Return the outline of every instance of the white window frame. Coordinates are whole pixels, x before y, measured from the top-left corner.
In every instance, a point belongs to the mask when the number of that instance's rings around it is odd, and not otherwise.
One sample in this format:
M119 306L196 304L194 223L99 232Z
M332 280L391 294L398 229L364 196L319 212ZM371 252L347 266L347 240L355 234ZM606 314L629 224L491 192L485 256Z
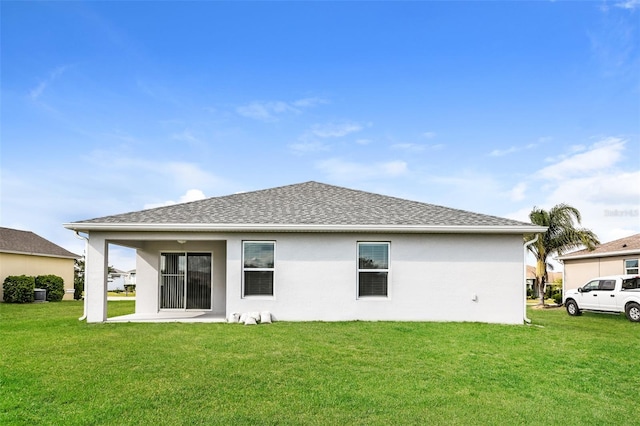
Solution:
M276 241L272 240L242 240L242 254L241 267L242 271L241 273L242 277L241 294L241 298L253 298L274 299L276 291L275 285L276 281L276 275L275 271L276 261ZM273 245L273 268L245 268L245 244L256 243L262 244L269 243ZM272 295L245 295L245 271L268 271L272 272Z
M390 298L391 288L391 242L387 241L358 241L356 248L356 298L360 300L386 300ZM360 269L360 249L361 245L387 245L387 268L385 269L380 268L376 269ZM386 272L387 276L387 286L385 295L360 295L360 272L368 273L367 272L377 273Z
M640 264L638 257L634 259L626 259L624 260L624 264L625 274L634 275L634 274L638 274L640 272L639 268ZM633 267L629 267L627 266L627 262L632 262L635 261L637 266ZM630 272L628 271L635 268L635 272Z

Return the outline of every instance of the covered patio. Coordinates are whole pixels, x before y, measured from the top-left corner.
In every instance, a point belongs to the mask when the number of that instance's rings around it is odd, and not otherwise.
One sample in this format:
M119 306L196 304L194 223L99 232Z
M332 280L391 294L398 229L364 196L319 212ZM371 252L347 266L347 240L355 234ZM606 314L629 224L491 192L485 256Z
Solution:
M156 313L136 313L108 318L105 322L110 323L137 322L135 323L163 323L170 322L193 323L222 323L227 322L223 314L215 314L211 312L195 311L161 311Z
M86 262L85 313L88 322L108 322L112 323L133 322L224 322L226 315L226 240L215 234L183 232L168 233L140 232L108 232L92 231L87 238ZM135 249L137 275L135 305L135 312L127 315L109 316L107 310L107 287L110 244Z

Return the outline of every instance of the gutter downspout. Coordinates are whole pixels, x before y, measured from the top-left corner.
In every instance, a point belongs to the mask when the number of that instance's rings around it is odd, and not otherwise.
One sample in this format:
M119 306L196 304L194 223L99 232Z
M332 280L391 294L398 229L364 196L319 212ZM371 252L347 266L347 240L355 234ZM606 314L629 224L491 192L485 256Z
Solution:
M524 296L523 300L524 306L524 322L531 325L531 320L527 316L526 312L527 306L527 264L526 260L527 260L528 247L536 242L539 238L539 234L535 234L534 239L524 244L523 274L524 282Z
M85 269L83 277L83 289L84 293L83 302L84 300L83 307L83 315L77 320L81 321L85 320L87 316L87 296L86 273L88 253L88 245L89 241L88 237L83 236L79 234L79 231L75 231L76 237L85 241Z

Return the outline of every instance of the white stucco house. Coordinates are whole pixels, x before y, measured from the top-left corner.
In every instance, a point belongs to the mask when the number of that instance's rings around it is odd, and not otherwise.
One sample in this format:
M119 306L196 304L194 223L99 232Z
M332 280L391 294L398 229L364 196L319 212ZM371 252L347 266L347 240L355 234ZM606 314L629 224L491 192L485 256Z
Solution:
M125 318L132 321L180 319L222 320L231 313L270 311L275 319L294 321L321 320L477 321L481 322L521 324L525 315L525 252L523 235L547 230L533 224L313 182L298 184L69 223L65 227L87 237L86 284L86 318L88 322L107 322L106 302L108 245L113 244L134 248L136 252L137 292L135 313Z

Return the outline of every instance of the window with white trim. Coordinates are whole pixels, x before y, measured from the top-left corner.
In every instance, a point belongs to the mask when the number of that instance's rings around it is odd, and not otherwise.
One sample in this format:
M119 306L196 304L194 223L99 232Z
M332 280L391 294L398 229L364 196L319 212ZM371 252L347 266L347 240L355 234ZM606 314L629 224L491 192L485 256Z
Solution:
M388 297L389 259L389 254L390 242L358 242L358 268L357 273L358 297L367 297L371 296L384 297Z
M624 261L625 263L625 274L638 274L639 272L639 263L638 259L629 259Z
M274 292L275 241L243 241L243 296L273 296Z

